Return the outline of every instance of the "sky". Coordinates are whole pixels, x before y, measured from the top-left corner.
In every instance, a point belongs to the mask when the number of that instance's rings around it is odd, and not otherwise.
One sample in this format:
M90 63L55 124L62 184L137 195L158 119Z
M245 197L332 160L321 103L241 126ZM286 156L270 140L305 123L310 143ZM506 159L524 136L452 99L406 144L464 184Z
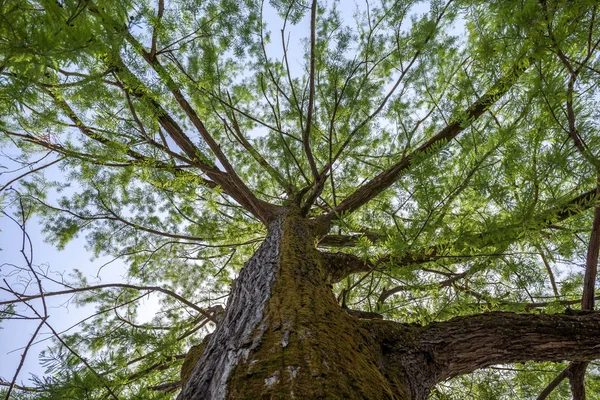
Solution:
M127 268L119 259L107 266L101 267L110 260L110 256L93 259L86 247L85 237L78 237L68 243L63 250L59 250L47 241L38 218L32 217L27 223L27 233L30 237L33 247L33 265L43 270L52 271L54 279L60 279L60 274L68 275L70 271L77 269L83 272L89 279L91 284L124 282ZM10 382L20 361L24 349L40 321L35 320L6 320L0 323L0 378ZM27 267L20 250L22 242L22 233L20 227L8 218L0 214L0 279L6 279L13 288L23 290L22 282L26 279L14 274L15 270L14 266ZM47 298L49 322L57 332L73 332L78 328L73 325L94 313L94 306L79 307L69 303L70 295ZM38 354L47 347L53 335L45 326L37 336L36 343L29 351L17 382L27 386L30 374L43 375L45 369L40 365ZM303 62L300 40L293 40L305 36L308 31L309 21L307 19L296 26L288 25L287 29L290 34L290 64L294 74L302 75ZM0 154L0 188L19 175L25 173L27 169L10 172L17 165L11 160L19 154L16 148L3 148ZM273 40L268 46L269 54L276 59L283 55L279 33L281 27L269 22L280 21L273 9L266 5L264 14L268 27L273 32ZM141 299L140 314L137 322L142 323L151 319L158 308L158 296ZM49 179L62 180L62 174L57 166L53 166L43 171ZM60 290L64 288L45 282L44 291ZM0 292L0 301L11 299L11 295ZM29 287L25 292L29 294L37 293L36 287ZM57 196L48 197L49 204L56 200ZM50 161L46 158L43 162L32 167L32 169ZM28 311L25 306L20 306L17 311ZM12 183L12 187L18 188L18 183ZM41 311L41 301L36 303ZM0 202L0 209L6 206Z
M79 269L90 279L90 283L108 283L123 282L126 274L126 267L120 260L100 269L111 258L105 257L93 260L91 254L85 248L85 239L81 237L73 239L62 251L46 242L39 220L33 216L27 223L27 231L33 246L33 266L52 272L54 278L59 278L61 273L67 275L72 270ZM0 377L10 382L20 361L23 350L36 328L38 321L32 320L11 320L0 323ZM27 267L20 252L22 241L22 233L19 226L6 217L0 216L0 279L6 279L14 289L24 289L20 276L14 274L14 266ZM69 296L58 296L47 299L48 305L49 321L57 332L62 332L94 312L94 306L78 307L68 303ZM305 38L309 31L308 16L295 27L287 26L291 37L289 55L292 74L302 75L304 66L301 47L303 43L297 38ZM37 339L37 344L31 348L17 382L26 386L30 374L42 375L44 371L38 360L38 353L47 347L51 334L47 328L43 328ZM266 7L264 16L272 33L272 42L267 46L271 57L280 59L282 55L281 39L279 34L281 27L272 21L280 21L272 9ZM0 187L24 171L5 173L15 166L11 159L16 154L16 149L4 149L0 155ZM157 295L141 300L141 313L137 322L141 323L150 320L158 308ZM352 21L352 15L356 10L356 6L350 7L341 5L341 10L348 22ZM61 171L55 166L44 171L50 179L61 179ZM422 13L428 10L421 3L413 12ZM44 284L45 291L57 290L58 285L53 286ZM0 301L12 297L0 291ZM31 294L36 292L35 287L30 287L25 291ZM25 311L24 306L20 306L16 311ZM50 196L50 202L57 199ZM5 205L0 202L0 209ZM18 187L17 182L11 186Z
M39 271L45 271L54 279L60 280L62 274L68 281L68 274L75 269L81 270L88 278L91 284L124 282L127 268L120 260L104 265L113 258L109 257L93 258L89 251L85 249L85 238L79 237L68 243L62 251L46 241L39 219L34 216L26 222L26 231L31 240L33 252L32 265ZM26 291L24 285L29 279L30 274L22 273L16 275L14 266L26 268L27 264L21 253L23 237L21 228L7 217L0 214L0 279L6 279L13 289L22 291L29 294L39 294L36 287L30 285ZM37 320L6 320L0 323L0 377L10 382L20 361L24 348L29 341L39 323ZM57 332L73 333L78 328L72 326L95 312L94 305L79 307L69 303L70 295L47 297L48 314L50 317L48 321ZM53 335L48 328L44 326L37 337L35 344L28 353L18 381L26 385L31 374L43 375L45 370L40 364L38 358L39 352L47 348ZM154 310L158 309L158 297L151 295L142 299L140 303L138 323L146 322L154 316ZM46 282L43 287L45 292L65 289L59 285ZM47 172L48 176L54 179L60 178L61 172L56 168L51 167ZM10 174L0 175L0 187L12 179ZM8 157L1 157L0 165L10 168ZM0 292L0 301L13 298L10 294ZM25 306L18 306L16 312L31 313ZM41 301L31 303L41 312ZM11 154L4 148L4 154Z

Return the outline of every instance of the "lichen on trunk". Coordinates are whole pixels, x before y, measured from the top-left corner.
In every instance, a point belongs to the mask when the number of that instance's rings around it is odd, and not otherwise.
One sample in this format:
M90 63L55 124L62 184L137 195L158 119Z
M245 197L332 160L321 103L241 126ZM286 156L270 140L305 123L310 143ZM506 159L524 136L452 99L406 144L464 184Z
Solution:
M373 398L383 399L408 398L407 391L391 386L381 371L380 361L382 357L380 347L372 340L369 332L363 329L357 318L343 311L338 305L328 284L319 253L315 247L316 231L310 220L300 217L296 212L288 211L272 222L266 239L241 272L232 291L224 319L212 336L192 375L180 394L179 399L270 398L342 398L346 399Z

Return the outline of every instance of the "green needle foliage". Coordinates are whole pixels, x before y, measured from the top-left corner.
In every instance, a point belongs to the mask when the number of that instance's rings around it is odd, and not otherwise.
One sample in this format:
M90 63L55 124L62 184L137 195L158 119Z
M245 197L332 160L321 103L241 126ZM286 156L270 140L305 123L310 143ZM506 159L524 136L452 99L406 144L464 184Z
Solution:
M266 235L264 205L285 206L296 203L310 219L326 216L333 226L320 245L322 251L342 251L361 258L364 266L333 284L340 303L350 308L381 313L386 319L421 324L492 310L553 313L579 307L598 175L599 133L600 33L596 0L414 1L317 1L313 43L311 43L311 1L157 0L4 0L0 2L0 146L17 157L3 158L4 168L25 167L2 182L0 205L19 222L22 210L38 217L47 240L60 249L76 237L84 237L91 255L116 257L125 264L124 281L139 288L109 287L77 292L71 301L78 305L93 305L97 312L71 332L60 334L40 358L48 374L12 391L14 399L169 398L175 389L158 386L178 381L183 355L215 327L205 315L155 286L180 296L204 311L225 303L230 284ZM545 363L484 370L440 384L431 396L436 399L535 398L566 365ZM23 275L37 270L48 292L93 286L82 269L57 283L35 265ZM161 299L153 320L136 324L141 298L152 291ZM589 365L586 382L589 398L599 398L600 376L597 363ZM3 329L11 329L10 315L30 310L21 305L0 310ZM552 393L554 399L570 398L567 380Z

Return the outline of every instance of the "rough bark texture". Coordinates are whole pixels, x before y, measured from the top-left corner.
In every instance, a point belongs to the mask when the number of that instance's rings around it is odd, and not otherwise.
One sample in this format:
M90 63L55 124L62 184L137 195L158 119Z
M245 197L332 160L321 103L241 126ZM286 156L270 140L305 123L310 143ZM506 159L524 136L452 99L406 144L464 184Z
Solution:
M362 322L380 339L383 350L383 366L390 381L405 374L412 400L425 400L432 387L438 382L496 364L503 364L530 361L561 361L566 360L583 362L600 358L600 313L585 313L574 315L519 314L506 312L491 312L478 315L454 318L446 322L434 323L424 326L400 324L389 321L366 321Z
M224 319L211 338L204 353L180 394L178 399L273 398L384 399L409 398L405 386L398 382L393 388L380 370L381 352L368 331L362 328L359 319L339 307L326 280L323 263L315 246L316 238L307 220L289 213L272 223L267 238L258 251L244 267L233 289Z
M250 351L261 343L254 340L254 332L263 318L265 304L269 298L275 275L279 268L279 257L282 232L282 220L277 220L271 224L269 234L258 250L242 270L232 292L225 317L211 338L200 360L178 398L183 399L224 399L227 394L227 382L231 372L241 359L247 358Z
M585 381L585 373L589 362L579 362L577 363L572 363L569 368L570 374L568 375L569 379L571 392L573 400L586 400Z
M326 252L322 252L321 257L323 261L325 274L326 274L326 280L331 283L336 283L353 273L368 272L373 268L373 265L369 262L351 254L339 252L335 253Z
M313 222L289 211L273 221L263 244L242 270L233 288L225 316L203 350L199 347L187 358L182 376L185 383L179 399L256 399L260 398L297 399L392 399L425 400L436 383L495 364L531 361L568 361L584 362L600 357L600 313L589 312L575 315L551 315L496 312L458 318L425 326L401 324L389 321L364 319L364 315L340 308L332 294L330 282L337 272L355 270L343 254L324 256L315 248L319 234ZM336 261L343 261L337 268Z

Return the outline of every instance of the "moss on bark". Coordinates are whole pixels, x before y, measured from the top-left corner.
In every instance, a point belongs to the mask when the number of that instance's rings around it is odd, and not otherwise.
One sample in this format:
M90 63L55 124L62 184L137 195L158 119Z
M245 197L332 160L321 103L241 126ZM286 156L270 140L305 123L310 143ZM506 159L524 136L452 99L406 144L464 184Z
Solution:
M182 386L189 380L196 365L200 359L207 345L206 340L202 343L197 345L192 346L186 355L184 361L182 365L180 374L181 378Z
M359 320L345 312L339 307L325 279L322 262L314 245L315 241L308 222L300 217L288 215L285 220L280 255L280 267L262 321L254 333L254 341L260 343L248 355L245 361L237 365L230 377L228 398L273 398L384 399L409 398L405 390L398 390L397 384L395 392L379 369L378 360L381 356L379 349L370 338L370 333L360 327Z

